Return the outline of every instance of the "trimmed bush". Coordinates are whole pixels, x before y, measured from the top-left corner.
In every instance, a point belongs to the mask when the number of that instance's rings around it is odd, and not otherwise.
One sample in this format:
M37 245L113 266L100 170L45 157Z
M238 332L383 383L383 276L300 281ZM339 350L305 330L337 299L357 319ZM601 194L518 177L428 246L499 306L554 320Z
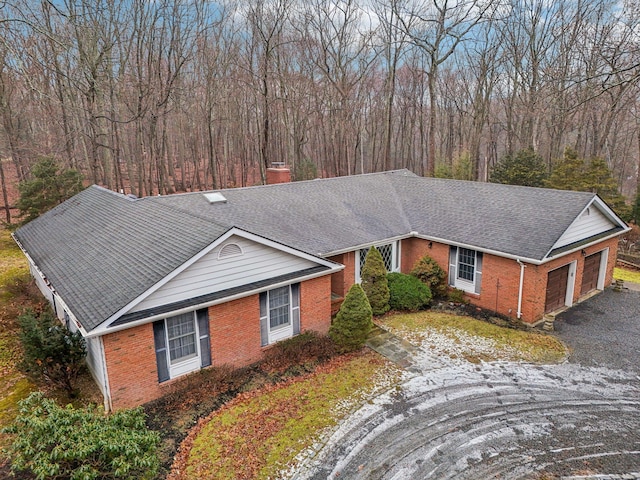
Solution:
M393 310L406 311L415 311L426 308L429 304L432 297L431 292L428 287L417 278L413 276L400 273L390 273L387 275L390 294L390 305Z
M427 255L426 255L417 261L410 273L412 275L428 286L433 295L440 297L446 297L448 292L447 279L447 275L444 269L442 269L436 261Z
M371 247L367 253L361 273L361 284L371 307L374 316L382 315L389 310L389 289L386 276L387 272L381 255L376 247Z
M37 317L32 311L28 311L17 319L21 329L19 337L23 347L24 353L22 368L28 372L42 377L55 385L64 389L72 396L74 392L74 383L82 367L86 352L85 342L80 332L73 333L67 330L48 309Z
M363 346L373 326L372 317L372 311L364 291L359 284L354 284L348 292L329 330L329 336L335 343L340 351L345 352L356 350Z
M70 404L65 408L58 406L54 401L43 396L42 392L35 392L19 403L19 414L12 426L4 431L15 436L9 451L14 471L30 470L38 480L53 478L94 479L137 478L150 479L155 477L159 466L156 450L160 440L157 432L149 431L145 424L145 416L141 408L120 411L108 416L96 408L74 409Z

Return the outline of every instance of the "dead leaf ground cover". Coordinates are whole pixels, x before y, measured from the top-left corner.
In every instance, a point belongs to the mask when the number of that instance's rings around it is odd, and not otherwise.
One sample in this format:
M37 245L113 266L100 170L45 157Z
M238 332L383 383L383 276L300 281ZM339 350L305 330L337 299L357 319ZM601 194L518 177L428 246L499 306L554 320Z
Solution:
M563 360L567 354L563 344L553 336L534 330L529 331L497 325L470 317L428 310L409 314L397 314L380 319L380 323L395 334L417 345L428 345L431 336L444 335L460 347L455 350L471 361L481 360L486 361L499 360L541 363L554 363ZM491 348L483 348L481 353L474 353L474 348L480 341Z
M310 447L324 429L334 426L343 417L365 402L378 390L387 389L398 380L400 373L398 369L374 353L367 351L358 354L336 357L309 374L242 394L199 423L182 445L169 479L205 478L210 479L254 479L275 478L296 456Z

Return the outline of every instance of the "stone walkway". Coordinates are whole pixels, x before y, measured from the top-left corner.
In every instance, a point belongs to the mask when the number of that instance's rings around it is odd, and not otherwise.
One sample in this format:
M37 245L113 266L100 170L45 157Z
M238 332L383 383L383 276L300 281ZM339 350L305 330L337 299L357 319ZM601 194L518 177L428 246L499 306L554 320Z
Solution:
M415 356L419 353L419 349L410 343L398 337L378 326L374 324L374 327L370 333L366 345L376 352L390 360L406 370L415 373L420 373L422 370L418 368Z

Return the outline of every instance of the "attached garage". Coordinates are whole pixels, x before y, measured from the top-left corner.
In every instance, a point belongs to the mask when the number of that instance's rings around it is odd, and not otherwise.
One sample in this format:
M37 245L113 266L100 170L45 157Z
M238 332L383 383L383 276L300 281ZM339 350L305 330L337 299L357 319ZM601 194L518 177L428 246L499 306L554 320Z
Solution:
M545 312L549 312L557 309L565 305L567 290L570 265L569 264L551 271L548 273L545 308Z
M584 260L584 265L581 289L581 295L584 295L597 288L600 271L602 252L600 252L587 256Z

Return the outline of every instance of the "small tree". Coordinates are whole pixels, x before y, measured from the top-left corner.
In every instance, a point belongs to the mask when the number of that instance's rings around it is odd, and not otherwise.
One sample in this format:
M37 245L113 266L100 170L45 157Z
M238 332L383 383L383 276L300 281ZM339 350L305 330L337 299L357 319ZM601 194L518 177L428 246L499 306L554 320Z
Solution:
M64 389L72 396L74 392L74 383L81 368L86 354L85 341L79 332L72 333L60 324L50 311L45 311L38 318L31 310L19 317L18 321L21 328L20 337L24 352L23 367L27 371L40 375L47 380Z
M330 338L335 342L339 349L345 352L356 350L363 346L373 326L372 317L372 310L364 291L360 285L354 284L348 292L330 328L329 333Z
M496 183L527 186L540 187L544 186L548 174L546 166L542 158L531 148L527 148L519 151L515 155L507 155L500 160L495 166L491 174L490 181Z
M447 275L445 270L441 268L437 262L429 256L425 255L421 259L417 261L410 273L412 275L428 286L432 294L442 297L446 296L448 292L447 283Z
M556 189L565 190L585 191L585 185L584 178L586 166L584 159L578 157L577 151L567 147L564 151L563 158L556 161L552 169L551 174L546 182L546 186Z
M382 315L389 310L389 290L386 276L387 272L381 255L376 247L371 247L367 253L361 273L361 283L374 315Z
M81 174L76 170L60 168L52 158L42 158L31 168L31 178L19 183L18 188L20 196L16 204L22 219L22 223L27 223L69 198L83 190Z
M122 410L107 417L97 408L75 409L70 405L65 408L60 407L53 400L45 398L41 392L35 392L19 403L19 414L12 425L4 431L15 436L9 450L14 471L30 470L39 480L54 478L91 479L105 479L128 478L151 479L155 477L159 466L156 450L159 442L159 435L146 427L144 413L140 407L132 410Z

